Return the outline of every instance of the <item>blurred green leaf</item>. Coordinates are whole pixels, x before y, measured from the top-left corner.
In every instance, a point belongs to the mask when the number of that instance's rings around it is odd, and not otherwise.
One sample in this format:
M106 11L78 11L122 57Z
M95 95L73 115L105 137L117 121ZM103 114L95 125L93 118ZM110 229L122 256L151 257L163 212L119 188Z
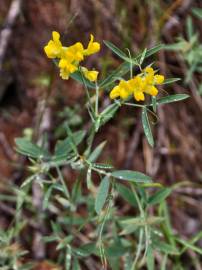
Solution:
M188 241L183 239L177 238L175 238L177 242L178 242L182 245L188 249L190 249L199 254L202 255L202 248L200 248L194 245Z
M176 95L171 95L164 97L161 98L157 100L157 104L165 104L169 103L176 102L189 98L189 95L185 94L174 94Z
M155 248L157 250L161 251L161 252L173 255L179 255L179 252L177 248L165 242L164 242L156 239L152 241L152 245L154 249Z
M163 201L171 194L172 190L171 188L163 188L157 192L153 195L149 197L148 202L149 205L153 205L161 203Z
M128 63L127 61L123 63L106 78L98 83L99 87L102 88L106 88L108 87L118 79L116 78L119 78L123 76L129 72L131 68L131 59L129 58L128 57L129 61ZM145 55L145 59L150 56L156 53L162 49L163 47L164 49L164 45L160 44L155 46L154 47L147 50ZM142 53L140 53L137 57L133 58L132 59L133 66L134 65L141 59L142 55Z
M163 85L168 84L172 84L172 83L182 80L179 78L168 78L170 79L166 79L163 83Z
M152 182L152 181L151 177L148 176L140 172L127 170L121 170L117 171L113 171L111 175L116 178L120 180L125 180L138 183L143 183Z
M116 189L121 196L130 204L135 207L137 206L137 202L132 191L129 188L122 184L116 183Z
M73 73L69 76L72 78L82 84L86 87L89 88L94 89L96 88L95 84L91 82L84 77L80 71L77 71Z
M55 147L54 155L53 159L60 157L67 157L69 153L73 150L72 147L71 139L72 138L68 137L64 140L58 141ZM82 130L73 133L74 141L74 142L76 146L80 144L84 138L86 134L86 132Z
M150 244L147 250L146 258L147 266L148 270L152 270L156 269L153 267L155 267L154 262L154 255L153 250L151 245Z
M101 124L103 125L108 121L114 116L118 109L121 105L118 103L116 102L111 104L101 112L100 115Z
M148 115L147 113L147 109L144 107L142 110L142 123L144 132L148 142L152 148L154 145L154 141L152 133L151 128L149 121Z
M49 201L52 191L54 187L54 185L51 185L47 190L45 193L43 200L43 204L42 202L43 208L44 210L48 208Z
M156 97L154 96L152 96L152 103L153 111L156 112L157 108L157 104Z
M36 158L40 158L40 159L44 158L48 158L50 157L48 151L47 151L41 147L38 146L28 140L24 138L17 138L16 137L15 142L17 146L17 151L20 153L29 157Z
M96 247L95 243L91 242L86 244L85 244L81 246L78 248L74 249L74 253L75 252L77 256L83 257L87 257L94 253L96 249Z
M81 270L81 268L79 264L79 262L77 258L74 258L72 270Z
M197 18L202 19L202 8L192 8L192 12Z
M65 270L70 270L71 266L71 257L72 259L71 249L70 245L67 245L66 249L65 260Z
M110 183L110 180L108 176L105 176L102 180L99 187L95 202L95 210L97 214L101 214L100 213L104 205L108 195Z
M129 61L130 63L130 58L128 58L126 54L112 43L108 41L105 40L103 41L104 43L108 48L122 59L125 61Z
M106 145L106 141L104 141L98 145L93 151L90 155L88 159L88 161L93 162L95 162L98 158L102 152L105 145Z

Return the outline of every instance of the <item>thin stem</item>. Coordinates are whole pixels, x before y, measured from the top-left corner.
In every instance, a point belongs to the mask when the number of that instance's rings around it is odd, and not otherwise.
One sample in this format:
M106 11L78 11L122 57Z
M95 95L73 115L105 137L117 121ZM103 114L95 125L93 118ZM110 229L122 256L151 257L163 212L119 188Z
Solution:
M126 102L121 104L135 107L141 107L142 108L147 107L147 105L133 104L135 103L132 103Z
M98 112L99 100L99 87L96 82L96 94L95 107L95 115L98 116Z
M138 246L135 258L131 268L131 270L135 270L137 262L141 253L143 238L143 233L144 233L143 229L140 229L139 239Z

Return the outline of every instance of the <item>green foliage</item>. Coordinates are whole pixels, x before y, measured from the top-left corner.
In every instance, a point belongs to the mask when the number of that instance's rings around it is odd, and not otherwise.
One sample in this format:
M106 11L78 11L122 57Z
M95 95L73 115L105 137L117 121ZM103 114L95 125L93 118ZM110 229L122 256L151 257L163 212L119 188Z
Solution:
M173 44L166 45L165 48L166 50L178 52L179 54L184 60L187 66L185 83L190 83L188 82L193 81L193 77L195 73L202 73L202 45L199 37L199 33L195 30L193 25L193 21L191 17L187 17L186 24L186 38L181 36L177 38L177 42ZM200 21L202 18L202 9L198 8L193 8L192 11L193 15L197 17ZM200 83L197 83L197 87L199 92L200 95L202 87Z
M107 92L117 80L134 72L133 67L141 69L146 59L164 47L160 45L145 50L136 56L128 55L127 50L123 51L110 42L105 41L106 46L123 62L120 66L104 79L96 83L92 83L83 77L80 71L70 74L73 79L84 85L87 101L86 105L91 121L90 127L80 127L83 122L80 118L78 126L73 124L70 120L75 114L66 109L62 116L67 116L67 120L63 123L62 127L65 132L62 140L58 140L53 151L49 153L45 147L39 146L24 138L15 139L18 152L28 157L32 164L29 168L30 174L21 186L21 190L29 197L29 188L32 183L36 183L41 187L43 195L42 206L43 211L52 215L46 217L51 226L52 232L44 237L44 243L54 242L62 265L66 270L71 269L77 270L82 269L83 262L91 256L97 256L106 269L107 260L112 269L134 270L144 266L149 270L154 270L159 261L155 258L164 258L161 268L166 269L167 260L174 261L179 260L181 255L189 249L201 254L201 249L196 245L196 241L184 241L174 234L171 224L166 202L167 197L172 195L172 188L164 187L159 188L160 184L153 181L151 177L141 172L121 169L114 169L113 165L106 161L102 162L98 161L106 145L107 148L107 141L103 141L94 147L94 140L101 127L116 116L117 111L123 106L129 106L142 111L141 117L144 133L150 146L154 147L154 139L152 133L152 124L149 113L157 118L158 106L186 99L189 95L179 94L155 97L142 103L134 103L127 100L116 100L104 108L100 107L101 89ZM129 216L122 216L117 214L117 200L132 207ZM22 193L20 193L17 210L27 207L26 199L22 199ZM76 174L75 180L71 175L67 180L62 169L67 167ZM164 86L178 81L178 78L165 79ZM91 228L90 234L86 233L88 228ZM101 181L96 185L98 176ZM80 130L74 131L79 125ZM81 214L85 208L85 213Z

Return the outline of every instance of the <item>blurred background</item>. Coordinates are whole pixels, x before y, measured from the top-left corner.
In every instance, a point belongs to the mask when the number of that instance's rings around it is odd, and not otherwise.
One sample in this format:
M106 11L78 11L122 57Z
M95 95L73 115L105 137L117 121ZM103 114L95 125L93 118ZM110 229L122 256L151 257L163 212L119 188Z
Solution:
M94 67L102 72L101 77L105 76L120 64L120 60L105 47L101 40L109 40L122 49L129 48L134 56L145 48L149 48L160 43L168 45L166 49L159 52L155 57L156 65L165 77L178 77L182 80L164 89L169 93L185 93L190 95L189 99L182 102L162 106L158 112L159 118L154 127L154 133L156 144L154 149L150 148L144 137L140 121L140 111L129 108L122 108L114 120L110 121L101 131L97 138L97 144L104 139L109 140L102 157L117 168L121 168L138 170L150 175L159 182L169 186L175 184L179 185L169 200L173 226L183 236L189 237L202 230L202 121L202 47L201 43L202 23L202 0L177 0L173 1L165 0L87 0L83 1L75 0L0 0L0 194L8 194L11 187L20 185L28 174L26 167L27 161L15 152L14 138L24 136L34 136L38 126L45 105L47 120L43 128L47 133L48 140L51 148L57 139L64 135L64 125L67 120L73 129L79 129L83 124L88 125L88 117L85 107L80 105L85 103L85 94L82 86L71 79L67 81L61 80L57 70L51 61L45 57L43 48L50 39L53 30L60 32L62 43L69 45L77 41L88 44L90 33L94 34L96 40L102 44L102 48L99 54L88 58L86 65L90 68ZM0 228L6 228L14 215L14 203L5 201L0 195ZM110 102L107 92L102 92L103 107ZM64 175L67 180L71 175L71 171L64 169Z

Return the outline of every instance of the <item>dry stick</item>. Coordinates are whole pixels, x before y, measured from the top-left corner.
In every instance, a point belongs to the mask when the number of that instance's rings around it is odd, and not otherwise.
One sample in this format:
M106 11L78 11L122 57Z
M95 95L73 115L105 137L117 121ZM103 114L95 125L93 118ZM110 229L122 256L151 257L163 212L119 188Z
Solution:
M0 72L2 71L3 63L6 52L8 45L10 39L12 34L14 24L20 12L23 0L13 0L10 7L7 17L5 21L4 27L2 31L0 33Z

